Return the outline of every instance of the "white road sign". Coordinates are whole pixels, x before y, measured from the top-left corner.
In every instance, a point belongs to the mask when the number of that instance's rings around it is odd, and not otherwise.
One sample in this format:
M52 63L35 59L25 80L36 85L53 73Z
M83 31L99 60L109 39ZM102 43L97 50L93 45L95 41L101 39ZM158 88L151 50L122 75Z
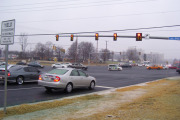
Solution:
M14 40L15 28L15 20L10 20L6 21L2 21L1 28L1 42L0 40L1 44L1 45L5 45L14 44Z
M150 34L145 34L145 39L149 39L150 38Z

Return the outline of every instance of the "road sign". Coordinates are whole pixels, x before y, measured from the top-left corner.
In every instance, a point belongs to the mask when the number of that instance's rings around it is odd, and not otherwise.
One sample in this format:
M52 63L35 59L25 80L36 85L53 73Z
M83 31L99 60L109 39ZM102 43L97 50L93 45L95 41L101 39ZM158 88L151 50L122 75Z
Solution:
M145 34L145 39L149 39L150 38L150 34Z
M169 37L169 40L180 40L180 37Z
M15 20L10 20L6 21L2 21L1 28L1 42L0 40L1 44L2 45L7 45L14 44L14 40L15 28Z

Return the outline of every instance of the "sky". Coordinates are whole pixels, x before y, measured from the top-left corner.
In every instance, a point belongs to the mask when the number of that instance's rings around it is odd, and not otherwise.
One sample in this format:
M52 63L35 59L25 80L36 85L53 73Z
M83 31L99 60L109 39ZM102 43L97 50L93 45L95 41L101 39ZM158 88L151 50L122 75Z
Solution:
M21 33L25 33L29 35L36 34L47 34L70 33L87 32L104 31L119 30L130 29L145 28L167 26L180 25L180 7L179 9L180 0L37 0L0 0L0 22L15 19L15 35L20 35ZM106 40L107 42L107 48L112 51L117 52L122 52L126 50L131 47L136 47L137 49L141 49L146 53L157 53L164 54L165 59L180 59L180 41L170 40L148 39L144 39L140 42L135 40L135 38L118 38L117 41L113 41L113 38L105 38L100 37L98 43L98 50L106 48ZM134 36L138 33L142 33L143 37L146 34L150 34L150 36L170 37L180 37L180 27L175 27L167 28L165 27L160 29L137 30L115 31L119 36L127 35ZM28 36L28 45L26 51L34 49L36 43L40 42L44 44L49 41L58 46L65 48L67 50L71 46L72 42L69 37L60 37L58 42L55 38L55 35L51 35L47 36L41 35L43 36ZM97 42L94 37L78 37L78 42L86 41L87 42L92 42L96 48ZM18 36L14 37L14 44L9 46L9 50L20 50L20 46ZM113 35L114 32L99 32L99 35ZM4 45L0 45L0 49L4 49ZM94 33L90 34L94 36Z

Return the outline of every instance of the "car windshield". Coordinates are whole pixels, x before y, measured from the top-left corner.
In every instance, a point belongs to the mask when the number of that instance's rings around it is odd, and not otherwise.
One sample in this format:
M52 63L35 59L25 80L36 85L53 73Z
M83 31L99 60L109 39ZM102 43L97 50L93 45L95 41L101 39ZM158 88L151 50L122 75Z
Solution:
M52 74L63 75L69 70L63 69L55 69L50 71L47 73Z

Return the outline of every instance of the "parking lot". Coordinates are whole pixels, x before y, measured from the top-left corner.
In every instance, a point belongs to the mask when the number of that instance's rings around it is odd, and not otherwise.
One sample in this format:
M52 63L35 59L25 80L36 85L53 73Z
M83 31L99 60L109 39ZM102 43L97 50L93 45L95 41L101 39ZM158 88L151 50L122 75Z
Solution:
M55 91L51 93L47 93L43 87L39 86L38 86L36 82L32 83L25 83L22 85L17 85L16 83L12 83L8 84L8 90L7 95L8 93L7 104L9 106L16 105L26 103L30 103L43 101L57 99L63 98L69 96L79 95L84 94L106 90L113 88L123 87L136 84L155 80L173 76L179 76L179 75L176 71L171 69L169 70L148 70L144 67L139 67L125 68L124 67L122 71L109 71L107 70L107 66L89 66L87 71L86 72L91 76L95 77L97 80L96 88L94 90L90 90L86 88L78 89L73 90L73 92L69 94L64 93L63 90ZM0 107L3 107L4 99L3 100L4 92L4 87L2 83L0 85L0 95L1 93L0 102ZM40 69L43 73L52 69L50 66L45 66L44 68Z

